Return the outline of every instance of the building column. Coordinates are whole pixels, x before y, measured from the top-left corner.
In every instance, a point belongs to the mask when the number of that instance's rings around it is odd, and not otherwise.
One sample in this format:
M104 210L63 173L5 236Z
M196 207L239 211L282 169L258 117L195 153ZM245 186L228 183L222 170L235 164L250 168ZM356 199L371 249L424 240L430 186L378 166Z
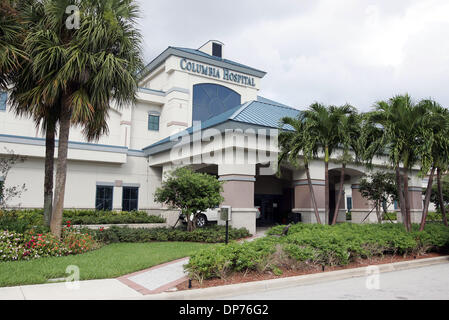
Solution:
M353 207L351 211L352 221L354 223L377 223L378 221L375 209L374 210L372 205L368 199L364 198L360 192L360 184L352 184L351 189L352 187L352 197Z
M255 165L219 165L218 170L219 180L224 182L222 195L224 198L222 205L227 206L231 206L232 214L232 220L230 221L230 225L235 228L246 228L253 236L256 232L256 214L257 210L254 206L254 185L256 180L255 177ZM225 222L219 220L217 224L221 225L225 224Z
M339 209L337 219L337 223L342 223L346 222L346 200L345 185L343 185L343 192ZM340 191L339 187L339 183L337 183L335 187L336 187L335 194L335 202L339 201L338 200L339 195ZM333 214L334 213L330 213L331 217Z
M421 223L422 216L423 210L423 204L422 187L416 186L409 186L408 195L409 195L410 207L411 222L417 224ZM397 221L402 224L402 217L400 209L398 210L397 211Z
M314 208L305 170L295 170L293 173L294 197L295 199L293 212L301 215L301 221L308 224L317 223ZM324 161L310 161L309 168L310 176L320 218L322 224L326 224L325 217L325 190L324 167Z
M299 180L294 180L294 199L295 197L294 206L295 207L292 211L301 215L301 221L308 224L317 223L311 194L307 179L303 179ZM326 224L325 219L325 181L323 180L312 179L312 185L316 201L319 214L322 224Z

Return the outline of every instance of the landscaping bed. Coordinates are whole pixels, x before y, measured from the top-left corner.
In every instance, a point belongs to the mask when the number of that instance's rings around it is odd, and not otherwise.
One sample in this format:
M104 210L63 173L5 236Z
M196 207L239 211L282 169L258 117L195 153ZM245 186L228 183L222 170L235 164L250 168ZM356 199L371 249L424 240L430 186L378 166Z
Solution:
M150 215L144 211L134 211L130 212L122 211L107 211L85 210L64 210L63 215L63 222L65 225L68 221L71 225L101 225L130 224L165 224L165 219L158 216ZM42 209L35 209L31 210L4 210L0 211L0 230L8 230L23 233L31 228L42 233L48 231L48 228L44 225Z
M172 228L155 228L151 229L122 227L113 226L108 229L92 231L86 231L95 236L98 241L105 243L130 242L140 242L163 241L182 241L191 242L214 243L221 243L225 242L226 227L222 226L213 225L203 228L198 228L191 232L187 232L185 225L174 229ZM236 229L229 226L229 240L237 240L250 237L251 235L246 228Z
M409 256L388 255L381 257L374 257L370 259L361 259L357 261L349 263L348 265L336 266L330 266L323 268L320 266L311 266L307 268L295 270L284 267L280 268L283 274L276 275L272 272L263 273L255 271L251 271L243 273L233 273L224 278L215 278L201 281L195 280L191 281L192 286L190 289L188 280L176 286L176 290L185 290L205 288L220 286L243 283L276 279L292 277L327 272L371 266L376 265L387 264L422 259L434 258L449 255L442 253L429 253L419 256L407 255Z
M333 226L297 224L292 226L286 236L282 236L282 232L285 226L279 226L269 230L268 236L251 242L239 243L232 243L227 246L221 245L205 250L200 251L192 255L186 268L191 278L201 283L206 280L215 279L223 280L233 277L257 273L264 275L280 276L290 272L307 272L332 267L344 267L361 262L365 263L388 257L417 257L431 253L446 253L449 246L449 229L442 224L429 224L424 232L419 232L417 224L413 226L413 232L407 233L401 224L373 224L359 225L346 223Z
M30 260L48 257L58 257L72 255L76 255L100 248L101 244L95 240L92 236L69 227L64 227L62 231L61 239L56 238L52 233L36 233L33 229L24 233L17 233L9 231L0 231L0 263L10 261Z

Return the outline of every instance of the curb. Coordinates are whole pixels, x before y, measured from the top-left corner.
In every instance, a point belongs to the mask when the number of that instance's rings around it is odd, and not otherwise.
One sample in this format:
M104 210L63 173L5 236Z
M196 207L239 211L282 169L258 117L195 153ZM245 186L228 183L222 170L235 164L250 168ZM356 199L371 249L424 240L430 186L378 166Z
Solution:
M328 281L333 281L346 279L356 277L362 277L372 274L372 266L364 267L313 274L260 281L206 288L202 289L185 290L176 292L167 292L144 296L139 299L150 300L209 300L231 296L237 294L247 294L276 289L281 289L296 286L308 285ZM380 265L373 265L379 268L379 272L383 273L403 270L441 264L449 262L449 256L440 257L407 261Z

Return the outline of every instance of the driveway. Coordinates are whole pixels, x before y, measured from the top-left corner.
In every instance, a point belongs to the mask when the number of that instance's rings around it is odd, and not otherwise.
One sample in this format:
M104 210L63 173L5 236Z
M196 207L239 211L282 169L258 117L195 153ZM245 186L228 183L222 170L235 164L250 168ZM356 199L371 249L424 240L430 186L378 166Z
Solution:
M379 300L383 299L392 300L424 300L428 299L437 300L449 300L449 263L436 265L394 272L382 273L378 275L374 273L368 277L353 278L310 285L297 286L284 289L273 290L250 294L238 295L234 295L225 299L258 300L356 300Z

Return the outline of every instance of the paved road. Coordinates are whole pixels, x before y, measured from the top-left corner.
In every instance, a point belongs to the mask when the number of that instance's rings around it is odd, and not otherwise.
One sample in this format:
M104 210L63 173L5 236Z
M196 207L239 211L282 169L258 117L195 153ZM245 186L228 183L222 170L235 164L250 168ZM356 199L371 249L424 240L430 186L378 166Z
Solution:
M381 299L396 300L424 300L428 299L437 300L449 300L449 263L432 266L379 274L378 279L374 276L348 279L310 285L299 286L283 289L267 291L253 294L240 295L226 298L226 299L257 300L318 300L322 299L327 300L377 300Z

